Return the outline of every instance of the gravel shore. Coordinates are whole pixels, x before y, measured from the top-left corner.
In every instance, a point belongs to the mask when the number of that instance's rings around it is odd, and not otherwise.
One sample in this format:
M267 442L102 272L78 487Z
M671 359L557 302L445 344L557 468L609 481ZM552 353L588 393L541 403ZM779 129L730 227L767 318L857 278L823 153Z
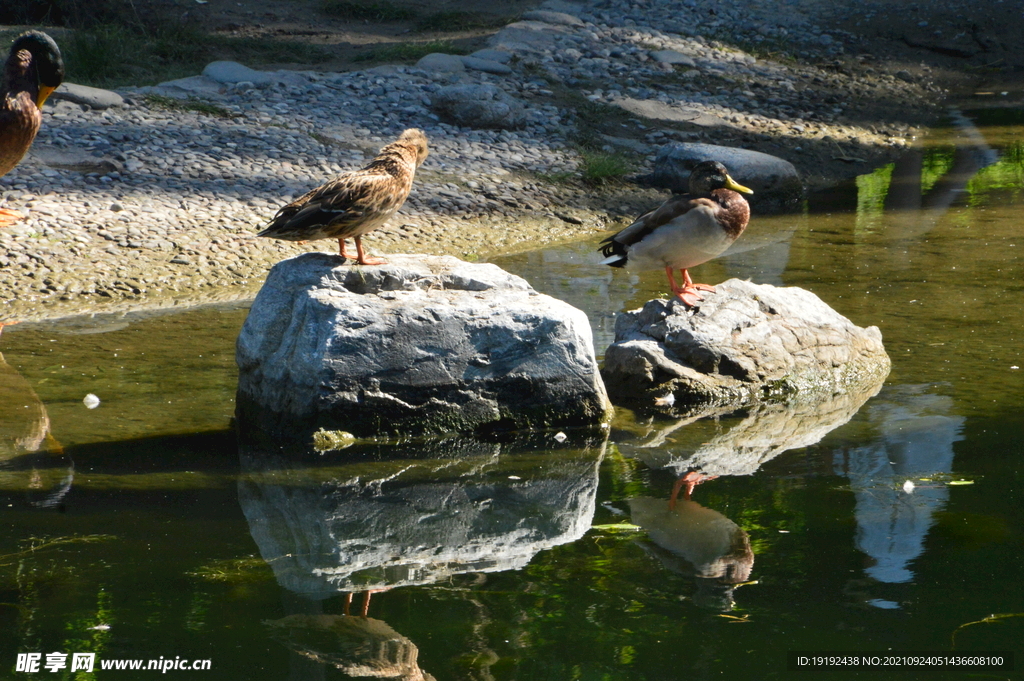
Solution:
M633 160L637 177L647 172L659 146L670 141L704 141L756 149L793 161L813 188L894 158L935 114L943 93L928 72L913 72L858 55L858 36L815 27L801 3L756 1L742 13L705 0L619 0L588 4L546 2L546 13L499 32L494 45L514 52L508 75L470 69L452 74L398 65L344 73L289 72L266 85L245 81L190 92L188 83L177 88L215 106L179 108L151 95L174 93L174 87L124 90L125 105L98 111L63 100L48 108L32 156L0 181L0 205L27 213L27 219L0 234L0 320L30 321L76 314L237 299L251 296L273 262L309 250L337 251L333 241L300 245L253 237L281 205L336 174L359 167L408 126L425 130L432 149L398 218L365 239L370 253L409 252L454 255L471 259L599 233L659 201L665 193L628 183L595 188L569 178L578 171L580 137ZM474 130L443 123L431 109L434 94L455 82L494 84L525 105L527 124L518 131ZM552 42L516 47L514 30L556 35ZM795 59L773 60L773 51L784 44ZM86 162L59 161L61 156L85 153Z

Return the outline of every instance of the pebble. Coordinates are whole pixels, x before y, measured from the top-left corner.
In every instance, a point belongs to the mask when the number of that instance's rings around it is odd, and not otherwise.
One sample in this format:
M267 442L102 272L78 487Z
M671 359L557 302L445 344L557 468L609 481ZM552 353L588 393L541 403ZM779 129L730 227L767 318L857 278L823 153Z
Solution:
M366 239L370 249L475 255L534 239L564 239L603 228L596 215L559 217L549 211L589 205L589 190L544 179L577 172L581 161L574 144L578 114L555 97L555 88L570 88L598 106L642 99L753 132L775 130L782 134L899 145L903 140L837 121L847 100L819 96L823 83L877 97L878 87L845 74L795 62L767 61L704 37L727 26L736 37L755 43L787 36L796 51L819 58L843 53L844 32L815 33L797 11L783 28L782 1L765 0L739 12L712 1L601 0L583 4L577 13L542 9L515 25L520 38L535 25L558 39L534 41L520 55L496 34L491 47L466 58L435 54L427 61L442 70L390 65L347 73L260 72L227 62L211 64L205 74L152 88L126 88L118 93L126 104L101 110L72 105L47 106L36 144L81 150L112 162L88 173L27 160L0 179L0 206L29 214L25 220L0 233L0 299L10 303L1 315L26 320L58 314L52 310L84 303L248 285L261 280L272 262L310 249L336 250L328 239L303 246L253 236L285 203L338 174L358 168L408 126L424 129L432 152L418 174L407 203L392 222ZM451 83L492 85L526 104L526 124L520 131L476 130L444 123L429 107L439 91ZM206 99L216 110L165 109L145 98L148 93ZM886 77L888 97L923 100L936 95L909 80ZM638 141L633 150L639 174L650 170L656 148ZM646 141L662 144L693 134L653 129ZM637 188L638 203L651 200ZM636 131L651 123L633 120Z

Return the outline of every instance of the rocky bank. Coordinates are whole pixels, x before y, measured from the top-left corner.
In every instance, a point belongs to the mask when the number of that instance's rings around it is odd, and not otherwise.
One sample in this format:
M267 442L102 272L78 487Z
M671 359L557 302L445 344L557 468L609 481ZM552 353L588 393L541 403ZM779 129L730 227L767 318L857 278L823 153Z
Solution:
M586 160L582 151L612 153L631 162L636 179L649 174L660 147L671 141L711 142L766 151L792 161L812 186L864 170L901 152L935 112L943 91L927 73L910 74L895 64L875 63L858 72L837 60L860 49L855 33L822 30L802 5L763 1L741 11L706 1L617 0L578 4L552 0L491 37L491 50L507 55L506 64L492 54L459 59L461 67L381 66L354 72L213 72L151 88L124 89L120 103L54 98L30 158L0 181L0 205L27 213L27 220L0 234L0 295L3 320L31 321L71 314L251 297L273 263L306 250L335 248L327 241L302 246L253 237L280 206L335 174L358 167L407 126L424 128L433 148L399 217L366 240L371 252L417 252L473 258L602 233L664 198L664 193L632 182L595 187L577 179ZM436 110L438 92L452 85L485 85L498 89L523 109L515 130L480 129L457 125Z

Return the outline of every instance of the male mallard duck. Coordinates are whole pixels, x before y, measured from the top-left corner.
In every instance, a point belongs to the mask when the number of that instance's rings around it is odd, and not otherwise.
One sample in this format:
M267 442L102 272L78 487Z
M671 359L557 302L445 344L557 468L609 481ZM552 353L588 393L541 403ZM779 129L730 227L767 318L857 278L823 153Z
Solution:
M338 238L340 255L345 259L352 257L346 252L345 239L353 238L356 245L358 263L362 265L384 264L384 260L367 257L362 250L361 237L370 231L381 226L397 212L409 194L416 170L429 154L426 135L420 129L406 129L396 141L382 148L378 155L366 166L360 170L344 174L313 190L281 209L266 228L256 235L294 241L302 241L326 238Z
M689 194L671 197L656 210L644 214L628 227L602 242L601 251L607 257L600 262L617 268L627 266L638 269L665 268L672 292L685 304L692 307L703 298L696 291L715 291L713 286L693 283L687 270L720 255L737 239L747 226L750 214L748 203L738 192L753 194L752 190L735 182L722 164L715 161L704 161L694 167L689 178ZM679 269L683 276L683 286L678 286L673 274L673 269Z
M39 129L42 119L42 107L47 98L63 82L64 66L59 49L56 44L46 33L31 31L22 34L15 39L4 68L3 80L0 86L0 176L4 175L17 165L31 145ZM0 208L0 226L9 225L23 216Z

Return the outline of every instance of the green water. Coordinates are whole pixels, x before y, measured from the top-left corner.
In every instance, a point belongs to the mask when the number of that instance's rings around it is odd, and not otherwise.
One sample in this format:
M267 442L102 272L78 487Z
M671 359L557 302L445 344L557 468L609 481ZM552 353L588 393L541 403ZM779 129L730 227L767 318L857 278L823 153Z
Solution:
M499 442L444 441L418 445L362 445L323 454L281 451L276 443L234 436L234 344L245 306L203 308L168 314L9 327L0 343L0 678L154 678L158 671L14 672L18 653L94 652L98 659L210 659L212 671L168 672L171 677L238 679L432 678L443 679L559 679L1020 678L1020 671L788 671L786 651L1013 651L1024 666L1024 521L1024 356L1024 174L1018 120L978 115L986 141L1002 153L999 162L978 171L961 134L939 132L919 155L811 199L803 216L757 217L738 246L757 246L695 269L695 280L712 283L734 276L809 289L859 325L879 325L894 367L881 390L800 413L764 410L684 424L620 412L607 439L602 432L535 433ZM596 240L494 260L590 314L599 351L612 341L614 312L634 308L667 289L661 273L632 274L597 266ZM695 462L713 478L670 507L673 484ZM82 401L89 393L101 401L91 410Z

